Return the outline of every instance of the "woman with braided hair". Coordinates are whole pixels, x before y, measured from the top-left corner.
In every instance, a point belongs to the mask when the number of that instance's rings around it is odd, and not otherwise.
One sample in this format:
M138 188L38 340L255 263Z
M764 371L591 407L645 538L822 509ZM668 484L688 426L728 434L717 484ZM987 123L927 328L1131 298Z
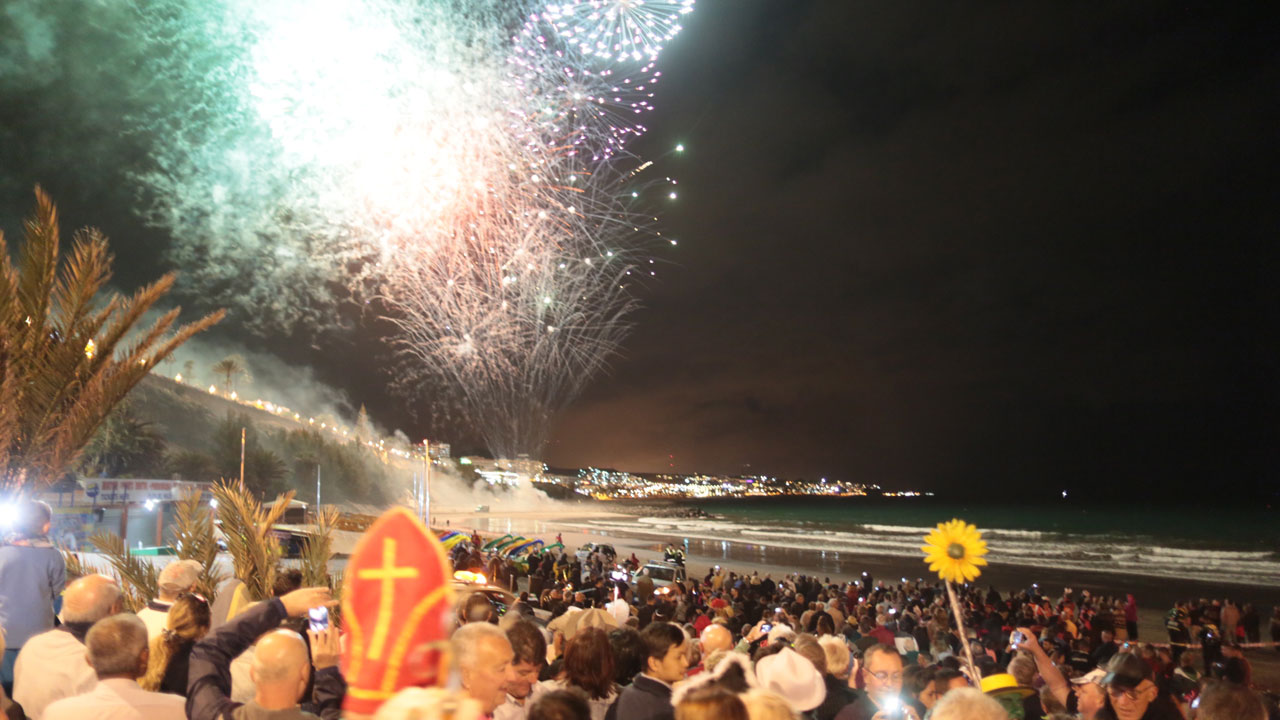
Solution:
M175 600L167 614L167 625L163 632L152 641L146 675L138 681L142 689L186 696L189 658L192 648L209 630L211 617L208 603L201 597L192 593L183 593Z

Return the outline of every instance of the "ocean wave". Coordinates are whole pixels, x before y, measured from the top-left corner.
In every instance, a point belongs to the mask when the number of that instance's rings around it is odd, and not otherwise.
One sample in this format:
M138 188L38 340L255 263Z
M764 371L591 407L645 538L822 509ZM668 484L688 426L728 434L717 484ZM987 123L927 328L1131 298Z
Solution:
M1157 556L1168 556L1182 558L1192 558L1201 559L1210 558L1264 560L1275 558L1275 553L1270 551L1221 551L1163 547L1158 546L1148 548L1147 551Z
M1280 584L1280 562L1268 551L1232 551L1156 546L1119 541L1116 535L1098 536L998 530L983 533L986 538L1000 540L987 555L991 563L1039 567L1247 584ZM683 520L675 522L668 518L641 518L636 521L590 520L590 526L670 539L685 538L725 543L736 542L752 546L845 554L853 556L919 557L925 529L902 526L863 525L857 530L820 530L774 525L750 525L713 519Z

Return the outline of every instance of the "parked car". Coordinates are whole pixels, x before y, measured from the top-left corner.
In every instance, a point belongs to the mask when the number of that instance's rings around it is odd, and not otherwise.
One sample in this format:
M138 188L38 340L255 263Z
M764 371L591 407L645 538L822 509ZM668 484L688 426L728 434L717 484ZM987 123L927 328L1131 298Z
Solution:
M459 571L454 573L453 588L457 599L463 602L474 593L479 592L485 595L494 606L500 616L505 615L508 610L518 599L516 595L501 587L490 584L484 574L465 571ZM533 608L535 622L543 626L551 619L548 611L537 608Z
M653 581L655 587L666 587L678 582L686 581L686 574L684 566L669 562L649 561L641 570L646 572ZM639 575L640 571L631 574L633 583Z
M612 564L618 555L612 545L589 543L580 547L575 554L577 558L585 563L594 553L598 551L604 554L607 563Z

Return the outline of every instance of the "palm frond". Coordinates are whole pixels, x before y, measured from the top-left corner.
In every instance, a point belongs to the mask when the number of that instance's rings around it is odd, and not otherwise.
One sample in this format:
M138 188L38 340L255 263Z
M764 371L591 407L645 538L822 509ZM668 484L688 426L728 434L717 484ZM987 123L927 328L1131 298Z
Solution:
M214 602L217 587L224 577L217 565L217 554L218 550L210 508L201 501L201 493L197 490L186 490L175 504L174 533L179 558L195 560L201 564L202 569L198 583L198 592L210 602Z
M111 566L124 592L126 605L130 611L136 612L146 605L150 599L156 597L158 590L158 569L156 565L130 554L123 540L114 532L100 531L89 537L89 542L101 552Z
M282 551L279 541L272 532L272 528L280 519L294 495L293 490L279 495L271 508L266 508L255 498L242 481L238 479L233 482L224 480L214 485L214 494L218 501L218 515L237 578L243 581L252 600L261 600L271 597Z
M304 586L312 587L319 586L331 586L331 579L329 571L329 564L332 558L332 534L337 524L339 514L337 508L329 505L317 508L314 529L307 533L302 545L301 568Z
M93 572L89 567L85 565L79 553L67 550L62 550L66 572L66 579L68 584L73 581L92 573Z
M0 370L0 489L52 483L66 474L109 413L155 365L185 341L219 321L224 313L216 312L188 325L177 326L178 308L164 314L148 328L138 327L142 318L173 287L174 277L168 274L126 299L102 293L112 273L107 238L94 229L76 233L69 255L60 256L57 211L49 197L37 187L35 214L25 222L25 234L16 268L11 262L8 248L0 234Z

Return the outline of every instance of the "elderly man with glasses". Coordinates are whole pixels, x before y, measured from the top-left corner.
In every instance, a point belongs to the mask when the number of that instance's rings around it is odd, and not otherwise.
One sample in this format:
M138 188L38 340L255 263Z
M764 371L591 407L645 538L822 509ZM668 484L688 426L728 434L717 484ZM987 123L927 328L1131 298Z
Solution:
M902 695L904 670L902 658L894 647L882 644L870 646L864 653L862 671L866 694L855 702L847 706L836 715L836 720L920 720L912 707L904 702Z
M1100 720L1179 720L1183 717L1176 704L1168 695L1161 693L1154 681L1150 666L1136 655L1129 653L1118 653L1108 662L1102 684L1106 690L1106 706L1095 716Z

